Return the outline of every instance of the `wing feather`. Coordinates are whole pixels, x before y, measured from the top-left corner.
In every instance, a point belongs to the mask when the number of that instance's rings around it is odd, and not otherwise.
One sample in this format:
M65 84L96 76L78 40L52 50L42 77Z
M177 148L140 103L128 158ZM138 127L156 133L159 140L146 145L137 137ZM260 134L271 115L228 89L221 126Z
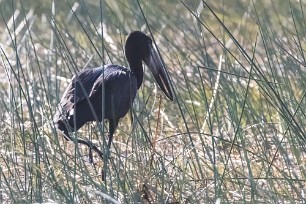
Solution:
M105 118L109 119L113 117L121 118L126 114L131 106L131 104L135 97L137 89L137 82L136 78L129 69L116 65L105 65L107 66L82 71L77 75L73 77L71 82L68 86L60 102L57 113L55 115L55 121L62 119L66 119L75 112L74 109L78 103L79 104L84 103L84 100L88 100L98 102L102 105L102 101L104 101L104 108L109 112L106 112ZM103 85L105 89L105 94L106 98L104 100L102 98L102 89ZM108 109L112 109L113 111L108 110Z

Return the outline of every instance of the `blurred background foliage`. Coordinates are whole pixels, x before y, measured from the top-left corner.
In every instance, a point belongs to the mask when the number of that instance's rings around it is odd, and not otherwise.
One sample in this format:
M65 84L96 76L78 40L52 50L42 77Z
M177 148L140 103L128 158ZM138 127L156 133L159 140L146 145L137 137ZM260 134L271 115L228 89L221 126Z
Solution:
M99 203L103 202L142 203L205 203L258 202L277 203L282 202L305 203L306 164L305 145L305 98L306 76L305 72L306 24L304 11L306 4L303 0L292 0L264 1L258 0L206 1L197 0L183 1L169 0L165 1L127 0L76 1L2 0L0 4L1 51L0 80L0 163L0 203L62 203ZM168 70L176 96L174 102L168 102L156 86L150 73L145 68L145 79L133 106L133 121L127 117L122 119L114 139L107 183L101 181L101 161L97 160L96 165L91 165L84 159L89 150L66 143L53 127L52 118L60 98L71 78L77 71L110 63L128 65L124 56L124 46L126 35L134 30L140 30L151 36L158 47ZM106 138L100 126L93 123L83 128L75 135L92 140L102 147Z

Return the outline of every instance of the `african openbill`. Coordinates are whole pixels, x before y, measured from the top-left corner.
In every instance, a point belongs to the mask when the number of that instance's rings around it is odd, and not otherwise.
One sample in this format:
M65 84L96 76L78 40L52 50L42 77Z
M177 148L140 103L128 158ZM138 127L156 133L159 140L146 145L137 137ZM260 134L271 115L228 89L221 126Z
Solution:
M54 122L59 130L64 134L66 140L87 145L90 151L89 158L92 163L92 150L96 151L102 159L102 152L94 145L89 141L72 137L69 133L74 132L81 128L84 124L90 121L101 121L106 118L109 122L109 137L107 145L109 150L115 130L116 129L120 118L124 117L132 106L132 104L137 92L141 85L143 80L143 71L142 60L148 66L160 88L170 100L173 100L172 92L161 59L154 48L150 37L139 31L134 31L128 35L125 46L125 53L130 69L119 65L107 65L92 69L87 69L80 72L75 75L64 93L58 106L57 111L54 117Z

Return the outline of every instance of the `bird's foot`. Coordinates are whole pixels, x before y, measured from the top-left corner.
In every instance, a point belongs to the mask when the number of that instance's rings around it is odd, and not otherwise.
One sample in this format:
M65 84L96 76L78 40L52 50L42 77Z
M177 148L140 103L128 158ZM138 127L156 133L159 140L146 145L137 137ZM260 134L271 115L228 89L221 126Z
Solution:
M103 155L102 151L98 149L95 145L91 144L89 147L88 145L89 149L89 162L92 163L93 163L93 151L95 151L103 161Z
M89 153L88 158L90 163L93 164L94 164L93 155L93 151L97 153L102 160L103 160L103 152L99 149L98 149L96 145L94 145L91 141L87 141L79 139L77 142L85 145L89 148ZM106 179L106 174L104 170L105 166L102 170L101 175L102 173L102 181L105 181ZM106 158L108 158L108 154L110 153L107 153Z
M82 144L86 145L89 149L89 153L88 158L90 163L93 164L94 164L93 155L93 151L95 151L103 161L103 155L102 151L97 148L97 146L90 141L87 141L79 139L77 142L81 144Z

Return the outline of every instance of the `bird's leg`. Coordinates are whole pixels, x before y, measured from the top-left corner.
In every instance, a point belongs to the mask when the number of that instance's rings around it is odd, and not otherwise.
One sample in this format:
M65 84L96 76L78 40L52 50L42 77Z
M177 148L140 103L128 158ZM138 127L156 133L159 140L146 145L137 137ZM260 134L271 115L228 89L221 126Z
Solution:
M109 137L107 145L107 146L109 150L112 142L113 135L115 131L115 129L117 126L117 124L115 122L111 121L109 123Z
M101 158L102 160L103 158L103 152L96 147L98 146L94 145L91 141L86 141L82 139L75 139L76 143L82 144L86 145L89 149L89 162L92 163L93 163L93 159L92 150L96 152ZM74 141L74 139L71 140Z
M106 154L104 158L104 166L102 170L102 180L105 181L106 177L106 170L109 157L111 144L112 142L113 135L118 125L119 120L110 120L109 123L109 137L107 145L107 148L105 152Z
M94 163L93 160L93 155L92 150L95 145L91 142L90 141L86 141L81 139L76 139L77 141L77 143L84 144L89 148L89 153L88 158L89 156L88 160L89 158L89 163L93 164Z
M67 120L66 122L64 121L60 120L56 122L57 129L58 129L62 132L64 137L67 141L71 141L75 143L76 144L82 144L86 145L89 149L89 159L90 163L93 163L92 149L93 150L103 159L103 155L102 151L99 150L94 144L89 141L86 141L82 139L74 138L70 135L67 127L71 127L71 124L70 126Z
M89 158L89 161L92 165L93 163L93 156L92 149L90 146L89 151L89 156L88 154Z
M113 137L113 135L118 125L118 120L110 120L109 125L109 137L107 145L106 157L106 161L108 160L110 149Z

